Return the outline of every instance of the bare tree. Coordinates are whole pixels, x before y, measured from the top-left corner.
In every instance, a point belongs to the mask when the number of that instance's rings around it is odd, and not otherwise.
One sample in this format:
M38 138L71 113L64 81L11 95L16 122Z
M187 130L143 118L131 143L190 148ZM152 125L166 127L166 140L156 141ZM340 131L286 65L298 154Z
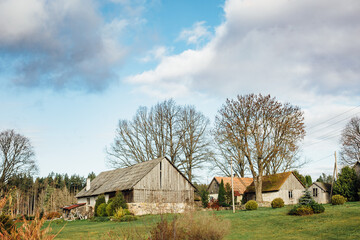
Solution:
M231 143L239 148L244 156L248 167L253 176L256 194L256 200L262 202L262 178L265 171L274 160L278 158L280 154L286 150L291 151L295 151L299 142L305 135L303 112L298 108L287 103L283 104L277 101L269 95L268 96L249 94L251 95L239 96L234 100L227 99L226 103L221 108L216 118L216 127Z
M31 174L36 173L37 169L34 158L34 153L33 148L28 138L17 133L13 130L7 130L0 133L0 188L3 188L9 179L14 175L22 173Z
M201 113L195 110L195 108L190 106L184 107L176 105L175 101L171 99L157 104L148 111L146 107L140 107L132 121L120 120L115 137L114 142L107 151L109 165L113 167L125 167L156 158L164 156L168 156L170 160L175 166L180 168L191 180L193 176L193 170L200 167L202 163L206 160L210 153L206 136L209 122L207 118Z
M358 161L360 161L360 118L358 117L353 117L347 124L343 130L342 132L341 141L342 145L341 152L341 160L344 165L352 165Z
M205 162L208 162L212 156L212 152L210 148L210 143L209 139L208 132L209 119L204 116L201 112L196 111L195 106L187 106L183 108L181 115L181 129L184 129L185 133L181 141L182 153L183 158L181 162L180 167L191 182L194 175L193 170L196 169L201 168Z
M233 170L235 174L241 177L245 176L246 169L245 158L241 150L238 146L228 139L225 133L222 129L215 129L214 134L213 132L214 138L216 151L216 155L212 158L214 166L227 176L231 176L230 165L233 160Z

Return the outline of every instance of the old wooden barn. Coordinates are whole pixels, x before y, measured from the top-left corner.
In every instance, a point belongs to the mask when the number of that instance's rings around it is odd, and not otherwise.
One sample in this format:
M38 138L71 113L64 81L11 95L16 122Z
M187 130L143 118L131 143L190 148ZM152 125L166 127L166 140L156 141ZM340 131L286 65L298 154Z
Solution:
M192 207L194 200L194 192L195 188L192 184L166 157L156 159L137 164L130 167L103 172L90 182L88 181L86 187L77 194L78 203L86 203L87 208L90 212L94 208L96 199L99 195L104 194L106 201L115 196L117 191L121 191L128 203L129 208L135 215L154 214L164 212L182 212L186 209Z

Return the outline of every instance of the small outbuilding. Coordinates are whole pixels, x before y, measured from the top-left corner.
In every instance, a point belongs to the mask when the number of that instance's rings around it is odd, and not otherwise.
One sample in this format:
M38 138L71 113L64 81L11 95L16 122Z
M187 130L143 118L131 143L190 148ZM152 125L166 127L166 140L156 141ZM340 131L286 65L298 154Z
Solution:
M235 203L238 204L241 202L244 193L247 187L253 182L253 178L246 178L234 177L233 179L234 187L234 191ZM231 187L231 177L214 177L210 183L208 187L208 191L209 193L210 199L218 199L219 187L222 180L224 184L224 187L228 183Z
M281 173L272 175L263 176L262 183L262 197L264 202L270 202L276 198L282 198L285 204L297 204L299 199L304 193L306 187L302 183L296 176L293 172L285 172ZM246 189L245 194L246 201L252 200L256 200L255 191L255 186L253 181Z
M116 192L121 191L128 204L130 211L136 215L155 214L169 212L182 212L186 209L193 207L195 186L165 157L160 158L144 162L125 168L117 169L100 173L94 180L88 181L86 187L79 192L76 196L78 203L86 203L87 209L93 210L98 196L104 194L106 202L110 199L115 196Z
M308 190L312 193L313 199L318 203L323 204L330 203L331 201L330 196L331 188L331 184L320 182L314 182L309 188Z

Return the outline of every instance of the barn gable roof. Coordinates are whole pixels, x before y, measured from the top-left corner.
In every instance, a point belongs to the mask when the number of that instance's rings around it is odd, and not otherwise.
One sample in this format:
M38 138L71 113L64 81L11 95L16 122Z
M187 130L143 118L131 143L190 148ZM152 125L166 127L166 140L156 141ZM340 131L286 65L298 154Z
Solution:
M281 187L292 173L300 183L304 186L301 182L296 176L296 175L291 172L283 172L285 173L280 173L271 175L263 176L262 183L262 192L266 192L279 191ZM247 187L246 192L252 193L255 192L255 187L254 182L249 186Z
M76 196L77 198L90 196L94 196L109 192L112 192L132 189L140 180L144 177L159 163L164 159L166 159L170 162L166 157L159 158L137 164L126 168L122 168L108 171L102 172L94 179L91 181L91 185L90 189L86 192L86 187L79 192Z

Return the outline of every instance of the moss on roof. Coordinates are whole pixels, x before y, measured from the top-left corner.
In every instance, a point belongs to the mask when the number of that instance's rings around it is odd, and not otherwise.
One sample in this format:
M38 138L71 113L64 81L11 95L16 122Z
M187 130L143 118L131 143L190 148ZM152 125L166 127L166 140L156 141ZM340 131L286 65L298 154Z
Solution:
M262 192L267 192L276 191L280 190L281 187L287 179L292 173L293 172L284 172L286 173L282 173L271 175L263 176L262 183ZM255 188L254 181L252 184L247 187L246 192L253 193L251 192L255 192Z

